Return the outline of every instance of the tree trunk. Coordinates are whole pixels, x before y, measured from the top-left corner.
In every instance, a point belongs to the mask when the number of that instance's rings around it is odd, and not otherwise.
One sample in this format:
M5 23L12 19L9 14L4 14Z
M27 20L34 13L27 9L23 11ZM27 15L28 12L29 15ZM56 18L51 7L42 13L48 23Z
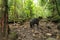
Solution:
M60 14L58 7L57 0L55 0L56 8L56 9L58 13L59 16Z
M2 21L2 25L3 37L7 39L4 40L7 40L8 34L8 0L3 0L3 16Z

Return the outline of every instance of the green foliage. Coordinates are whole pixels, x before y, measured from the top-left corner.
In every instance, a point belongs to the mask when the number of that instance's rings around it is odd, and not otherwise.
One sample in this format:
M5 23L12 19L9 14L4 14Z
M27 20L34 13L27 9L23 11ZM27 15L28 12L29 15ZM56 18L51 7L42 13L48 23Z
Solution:
M0 6L2 4L2 0L0 0Z
M19 21L26 20L37 17L42 16L40 17L46 18L50 16L52 16L52 13L54 16L59 14L57 14L56 5L57 4L52 4L52 0L8 0L9 10L9 20L12 21ZM59 6L60 2L59 0L57 0L59 11L60 9L60 4ZM55 8L55 11L53 12L53 8Z
M60 22L60 16L58 15L57 15L53 17L52 21L56 21Z
M43 18L47 18L48 16L51 16L51 9L49 10L49 7L48 7L49 5L51 6L49 2L49 0L38 0L38 2L39 4L37 6L35 6L35 8L34 8L34 13L35 13L35 15L37 18L38 16L42 16ZM43 2L45 2L43 3ZM39 2L40 2L40 3Z

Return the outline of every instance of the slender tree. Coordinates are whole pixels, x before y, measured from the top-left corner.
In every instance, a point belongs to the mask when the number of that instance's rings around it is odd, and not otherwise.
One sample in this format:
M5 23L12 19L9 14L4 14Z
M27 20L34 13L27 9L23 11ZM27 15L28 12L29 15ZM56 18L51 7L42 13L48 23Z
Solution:
M59 12L57 0L55 0L56 8L57 11L60 16L60 12Z
M3 37L6 37L7 38L8 34L8 0L3 0L3 16L2 20L3 20L2 25L3 29L2 27L3 33ZM6 39L6 40L7 40L7 39Z

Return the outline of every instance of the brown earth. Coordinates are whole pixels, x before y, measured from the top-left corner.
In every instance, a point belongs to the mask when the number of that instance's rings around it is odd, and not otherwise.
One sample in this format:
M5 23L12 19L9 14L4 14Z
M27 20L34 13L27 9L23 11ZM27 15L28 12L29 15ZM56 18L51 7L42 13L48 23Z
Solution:
M9 35L9 40L55 40L60 40L60 36L59 31L57 28L57 24L56 24L52 22L41 21L40 20L39 25L38 29L36 25L35 24L34 28L30 28L29 23L30 22L26 22L22 25L16 23L16 25L10 24L9 25L10 29L11 27L11 33ZM13 33L14 32L16 33L16 36L14 36L14 39L13 38L11 34ZM15 34L13 34L13 35L14 35ZM50 38L51 39L49 39L49 38Z

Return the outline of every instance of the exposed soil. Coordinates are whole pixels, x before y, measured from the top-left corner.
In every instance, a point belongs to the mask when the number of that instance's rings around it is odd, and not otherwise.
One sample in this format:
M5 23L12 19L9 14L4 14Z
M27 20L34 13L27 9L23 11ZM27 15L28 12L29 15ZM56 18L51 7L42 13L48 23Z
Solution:
M29 23L30 22L26 22L22 25L16 23L16 25L10 24L9 25L10 29L11 27L11 33L9 35L9 40L56 40L60 40L60 36L59 31L57 28L57 24L50 22L41 21L39 22L39 26L38 28L35 24L34 28L30 28ZM14 31L16 34L17 35L13 37L16 39L13 39L11 35ZM49 39L49 38L50 38L51 39Z

